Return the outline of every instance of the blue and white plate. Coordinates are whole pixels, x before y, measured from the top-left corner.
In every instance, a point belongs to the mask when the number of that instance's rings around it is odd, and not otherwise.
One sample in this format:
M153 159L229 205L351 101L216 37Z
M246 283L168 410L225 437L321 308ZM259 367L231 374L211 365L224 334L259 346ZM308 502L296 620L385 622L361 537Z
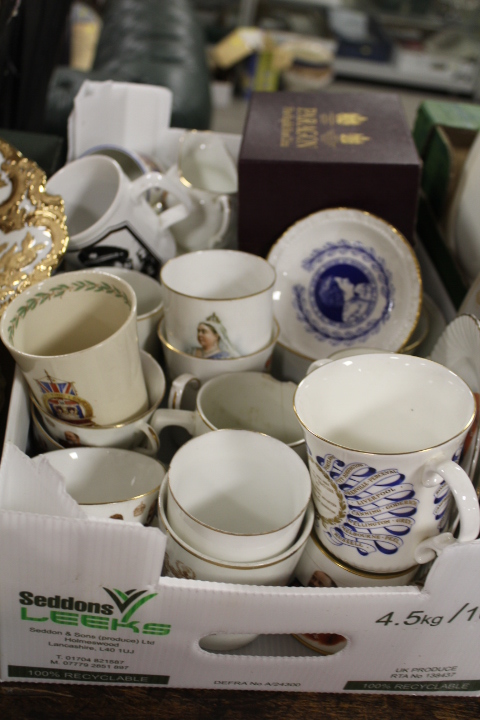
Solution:
M415 329L420 316L422 297L422 284L420 267L412 247L400 232L381 219L367 212L345 208L318 211L297 222L288 229L271 249L267 259L276 268L277 278L274 290L274 311L281 330L279 342L288 348L314 359L325 357L342 348L361 346L397 352L405 345Z

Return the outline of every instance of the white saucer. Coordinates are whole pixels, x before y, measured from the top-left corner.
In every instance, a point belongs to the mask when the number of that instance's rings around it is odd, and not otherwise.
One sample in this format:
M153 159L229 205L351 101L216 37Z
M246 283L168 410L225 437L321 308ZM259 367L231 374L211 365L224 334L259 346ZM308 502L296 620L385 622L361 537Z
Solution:
M297 222L288 229L271 249L267 259L276 268L277 278L274 288L274 312L281 329L279 341L289 348L315 359L326 357L337 349L359 345L392 351L396 351L406 344L420 317L422 293L421 271L413 249L401 233L388 223L366 212L345 208L319 211Z

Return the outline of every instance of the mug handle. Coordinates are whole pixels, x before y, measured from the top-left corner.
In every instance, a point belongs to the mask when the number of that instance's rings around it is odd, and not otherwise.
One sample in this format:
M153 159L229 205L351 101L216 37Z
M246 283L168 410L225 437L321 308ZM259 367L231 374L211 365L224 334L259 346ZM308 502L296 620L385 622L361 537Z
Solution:
M229 198L225 195L220 195L217 199L221 206L222 218L220 227L217 231L209 240L207 246L208 250L214 248L223 238L227 230L230 220L231 211Z
M180 409L184 392L188 385L192 384L193 388L198 390L202 382L195 376L189 373L185 373L178 376L173 380L170 391L168 401L168 408L173 409Z
M161 173L153 171L143 175L131 182L131 191L133 199L136 203L145 192L151 189L162 189L169 192L180 201L178 204L161 212L158 218L159 228L163 230L184 219L189 215L193 208L193 204L189 195L180 185Z
M155 456L160 448L160 443L159 438L157 433L151 425L145 422L140 423L137 428L142 431L145 436L147 441L145 446L137 446L133 448L134 451L150 456Z
M166 408L159 408L154 414L150 420L150 423L158 436L165 427L176 426L184 428L193 436L195 431L195 422L196 414L194 411L170 409Z
M414 553L415 561L421 564L431 561L444 547L456 542L460 543L471 542L478 537L480 529L480 508L477 496L471 480L462 468L452 460L446 460L442 462L434 462L426 471L422 483L426 487L435 487L445 481L449 487L457 507L460 524L460 532L456 541L451 533L443 533L432 538L428 538L419 544Z

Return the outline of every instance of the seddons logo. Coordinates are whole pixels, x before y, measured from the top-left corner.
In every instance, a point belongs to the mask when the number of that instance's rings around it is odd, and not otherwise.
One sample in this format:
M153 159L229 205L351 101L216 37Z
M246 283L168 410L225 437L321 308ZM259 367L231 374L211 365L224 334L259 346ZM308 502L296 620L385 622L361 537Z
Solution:
M138 620L132 620L135 613L147 602L157 596L158 592L146 595L147 591L132 589L127 591L105 588L102 589L109 595L121 614L121 618L115 617L115 607L109 603L88 602L83 600L78 600L71 596L65 598L58 595L48 597L41 595L36 595L29 591L20 591L19 596L19 602L22 607L20 615L22 620L41 623L50 621L55 624L73 626L82 626L87 628L114 631L121 629L127 629L135 633L160 636L169 634L171 626L167 624L155 623L142 623ZM45 610L39 613L28 606L36 608L49 608L48 614Z

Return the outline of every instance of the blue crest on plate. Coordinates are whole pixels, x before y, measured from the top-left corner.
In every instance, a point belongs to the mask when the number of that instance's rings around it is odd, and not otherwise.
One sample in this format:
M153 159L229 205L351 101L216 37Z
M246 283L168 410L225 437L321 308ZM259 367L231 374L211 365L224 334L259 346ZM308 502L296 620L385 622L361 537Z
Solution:
M347 344L365 340L377 332L389 317L394 304L394 288L391 274L387 269L383 260L377 256L373 249L365 247L361 244L339 240L338 242L326 244L324 248L313 251L302 263L302 269L312 273L307 287L297 283L293 288L293 302L298 318L309 332L313 333L319 340Z

